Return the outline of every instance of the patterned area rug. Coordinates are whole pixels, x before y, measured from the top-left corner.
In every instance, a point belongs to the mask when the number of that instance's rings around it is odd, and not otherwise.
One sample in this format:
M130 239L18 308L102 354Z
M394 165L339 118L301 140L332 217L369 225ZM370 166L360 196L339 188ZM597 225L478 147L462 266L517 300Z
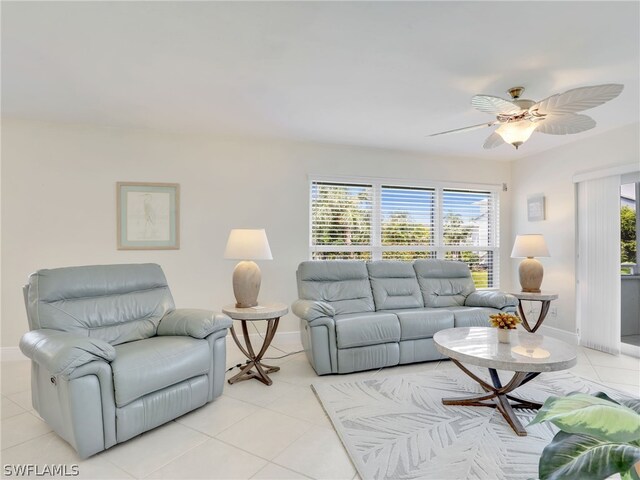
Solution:
M330 418L362 479L456 479L500 479L509 480L538 478L538 462L543 449L558 431L555 427L547 423L527 427L535 415L534 410L517 410L518 416L528 433L526 437L517 436L498 411L492 408L442 405L441 398L482 392L481 388L461 371L451 369L441 371L376 378L359 381L328 384L313 384L313 388ZM516 390L515 394L524 399L542 402L549 396L566 394L574 391L591 392L604 391L614 399L629 398L627 395L566 372L542 373L534 380ZM473 369L483 377L480 370Z

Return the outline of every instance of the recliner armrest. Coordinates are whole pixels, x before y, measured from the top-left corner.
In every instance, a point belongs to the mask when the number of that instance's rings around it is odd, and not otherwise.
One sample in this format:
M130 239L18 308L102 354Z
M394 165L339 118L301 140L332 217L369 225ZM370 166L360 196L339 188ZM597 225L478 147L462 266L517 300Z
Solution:
M209 310L199 309L176 309L166 314L161 320L158 326L157 333L158 336L189 336L195 338L202 339L215 332L220 330L227 329L232 325L232 320L226 315Z
M296 300L292 305L292 312L300 318L310 323L319 318L324 317L328 317L333 318L335 315L335 310L330 304L321 301L305 300Z
M20 341L20 349L28 357L44 367L53 375L60 375L68 377L75 369L96 360L111 362L116 358L116 352L113 346L108 343L98 339L82 336L67 332L47 329L32 330L25 334Z
M474 307L487 307L499 309L502 309L506 307L514 307L518 305L518 299L514 296L507 293L496 291L475 291L466 297L465 306Z

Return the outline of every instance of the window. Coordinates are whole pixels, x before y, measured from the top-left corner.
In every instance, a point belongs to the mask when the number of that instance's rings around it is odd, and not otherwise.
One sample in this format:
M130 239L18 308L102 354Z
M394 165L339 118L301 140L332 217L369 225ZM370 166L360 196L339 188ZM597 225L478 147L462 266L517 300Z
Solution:
M620 205L621 269L621 274L626 275L635 273L637 269L637 239L640 228L637 221L637 212L638 192L640 192L640 183L636 182L621 185L620 194Z
M450 188L440 185L409 185L402 182L365 179L351 179L343 182L317 178L310 181L310 259L412 260L418 258L437 258L463 261L470 266L477 288L495 288L499 286L498 188L479 187Z
M314 247L312 259L361 259L366 260L371 258L372 230L372 202L373 190L371 186L363 185L337 184L313 182L311 186L311 243Z

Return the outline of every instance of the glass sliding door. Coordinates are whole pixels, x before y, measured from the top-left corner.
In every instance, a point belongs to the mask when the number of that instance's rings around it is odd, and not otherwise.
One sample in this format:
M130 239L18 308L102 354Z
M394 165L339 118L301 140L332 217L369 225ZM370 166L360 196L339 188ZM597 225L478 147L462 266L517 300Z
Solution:
M640 182L625 183L623 178L620 193L620 247L621 299L621 343L640 347L640 269L638 265L637 240L639 236L640 222L638 222L638 199L640 195Z

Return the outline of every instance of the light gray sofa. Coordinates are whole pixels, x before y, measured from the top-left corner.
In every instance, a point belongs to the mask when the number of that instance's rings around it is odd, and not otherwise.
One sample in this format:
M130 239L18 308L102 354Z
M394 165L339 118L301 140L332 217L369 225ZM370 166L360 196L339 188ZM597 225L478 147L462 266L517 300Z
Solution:
M309 361L318 375L334 373L346 373L443 358L436 350L432 337L439 330L453 327L488 326L488 315L501 311L514 311L518 301L513 295L495 291L477 291L468 266L461 262L438 260L433 259L410 262L390 261L309 261L300 263L297 273L299 299L292 306L292 312L299 317L302 342Z
M32 404L43 419L84 458L124 441L195 409L221 395L224 383L226 352L225 337L232 321L227 316L206 310L176 309L163 272L159 266L154 264L71 267L38 271L30 276L24 291L30 331L21 338L20 349L32 362Z

